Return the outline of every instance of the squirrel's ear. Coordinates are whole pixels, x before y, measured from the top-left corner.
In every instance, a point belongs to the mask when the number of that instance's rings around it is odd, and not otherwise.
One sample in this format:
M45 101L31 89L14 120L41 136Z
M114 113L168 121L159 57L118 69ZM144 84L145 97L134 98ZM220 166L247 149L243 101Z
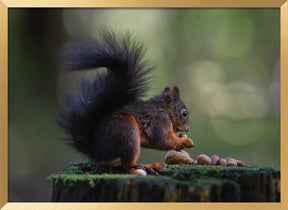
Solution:
M162 93L162 94L165 93L170 93L171 91L170 87L167 86Z
M175 86L172 91L172 96L174 100L179 100L180 98L180 93L179 88Z
M166 87L163 91L161 95L161 96L167 105L170 105L171 104L173 99L172 100L172 95L170 87Z

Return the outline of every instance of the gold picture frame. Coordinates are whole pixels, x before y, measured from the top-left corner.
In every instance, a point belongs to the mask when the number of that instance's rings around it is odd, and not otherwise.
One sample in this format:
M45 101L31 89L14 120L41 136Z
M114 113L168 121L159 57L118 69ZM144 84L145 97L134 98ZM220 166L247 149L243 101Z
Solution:
M144 1L138 0L86 0L82 1L54 0L44 0L40 1L34 0L1 0L0 3L0 93L0 208L7 210L10 209L114 209L152 209L172 209L176 208L187 209L252 209L288 209L288 128L288 35L288 0L243 0L239 1L233 0L188 0L184 1L170 0L157 0L159 1L149 0ZM12 203L8 202L8 8L16 8L39 7L59 8L70 7L68 8L87 7L103 8L106 7L124 7L128 8L135 7L145 7L143 8L156 7L167 8L171 7L175 8L190 7L210 7L233 8L237 7L246 8L260 8L269 7L280 8L281 49L280 53L281 57L281 202L277 203L258 203L254 202L248 203L116 203L27 203Z

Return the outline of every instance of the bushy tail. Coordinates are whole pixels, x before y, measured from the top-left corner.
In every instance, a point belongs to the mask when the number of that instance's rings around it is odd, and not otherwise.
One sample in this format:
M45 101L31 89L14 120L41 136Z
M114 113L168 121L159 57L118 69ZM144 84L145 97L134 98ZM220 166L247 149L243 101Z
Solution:
M137 99L145 94L148 86L149 79L148 73L150 68L146 66L146 61L143 60L143 46L131 38L130 34L125 34L125 36L118 37L113 32L105 30L101 35L99 40L82 41L71 44L64 49L62 54L67 62L66 70L70 71L77 70L85 70L95 68L106 67L109 71L99 73L91 83L88 79L81 79L79 86L79 96L69 92L66 97L66 106L60 113L61 118L59 121L60 126L64 128L69 134L71 142L80 152L87 153L89 149L89 142L93 136L93 130L101 120L126 105Z

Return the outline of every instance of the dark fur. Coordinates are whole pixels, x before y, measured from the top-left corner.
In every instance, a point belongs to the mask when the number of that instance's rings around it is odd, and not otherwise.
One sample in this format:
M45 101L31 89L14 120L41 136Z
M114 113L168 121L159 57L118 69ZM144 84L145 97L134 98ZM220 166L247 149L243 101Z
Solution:
M190 148L191 140L181 139L175 136L173 129L179 131L187 131L187 125L189 127L189 122L188 117L184 119L179 113L186 107L180 99L179 89L175 87L173 90L166 88L161 95L155 97L145 102L140 100L147 89L149 78L148 74L151 68L146 66L146 61L143 60L143 46L136 41L134 41L128 33L122 37L117 37L113 32L107 31L101 32L101 39L78 42L71 44L63 50L63 57L67 60L66 71L91 69L92 68L106 67L108 71L102 74L98 74L92 83L86 79L82 79L79 85L79 96L72 93L68 93L66 99L66 107L60 113L61 117L60 124L69 134L70 140L77 150L86 154L91 158L98 161L110 161L120 158L123 166L134 166L139 155L140 143L140 136L146 138L150 145L144 145L145 146L158 149L176 149L185 146Z

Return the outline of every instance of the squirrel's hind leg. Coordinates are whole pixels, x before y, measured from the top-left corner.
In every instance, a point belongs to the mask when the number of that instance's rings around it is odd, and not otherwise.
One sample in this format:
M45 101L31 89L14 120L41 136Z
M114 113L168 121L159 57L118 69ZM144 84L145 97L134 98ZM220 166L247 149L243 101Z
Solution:
M121 114L114 116L112 121L109 123L109 127L114 128L110 135L113 138L114 144L113 152L114 150L114 155L120 159L120 165L123 169L128 170L132 167L136 165L136 162L140 154L140 131L138 123L134 117L134 116L128 113L121 113Z
M120 167L125 170L130 171L140 167L140 168L144 168L147 173L151 174L155 174L163 168L163 163L156 163L148 165L142 165L136 163L140 154L140 130L139 125L137 121L134 116L128 113L120 113L115 115L111 118L107 120L95 134L95 139L98 139L97 143L94 148L94 152L96 152L99 161L104 165L111 167Z
M117 116L116 121L115 119L114 123L121 123L121 129L116 133L120 134L116 137L119 139L120 144L118 148L123 150L124 151L120 157L121 161L121 166L125 169L129 170L129 172L137 168L144 168L147 173L151 174L158 175L158 172L162 170L165 164L161 163L145 164L138 164L136 163L140 154L140 130L139 125L137 121L134 117L133 115L127 114L122 114L121 116Z
M136 120L131 114L122 112L114 115L105 120L104 120L102 124L97 126L97 129L94 130L93 140L90 148L89 149L89 157L102 165L106 167L119 167L125 170L129 170L134 165L138 158L140 153L140 135L139 128L138 124Z

